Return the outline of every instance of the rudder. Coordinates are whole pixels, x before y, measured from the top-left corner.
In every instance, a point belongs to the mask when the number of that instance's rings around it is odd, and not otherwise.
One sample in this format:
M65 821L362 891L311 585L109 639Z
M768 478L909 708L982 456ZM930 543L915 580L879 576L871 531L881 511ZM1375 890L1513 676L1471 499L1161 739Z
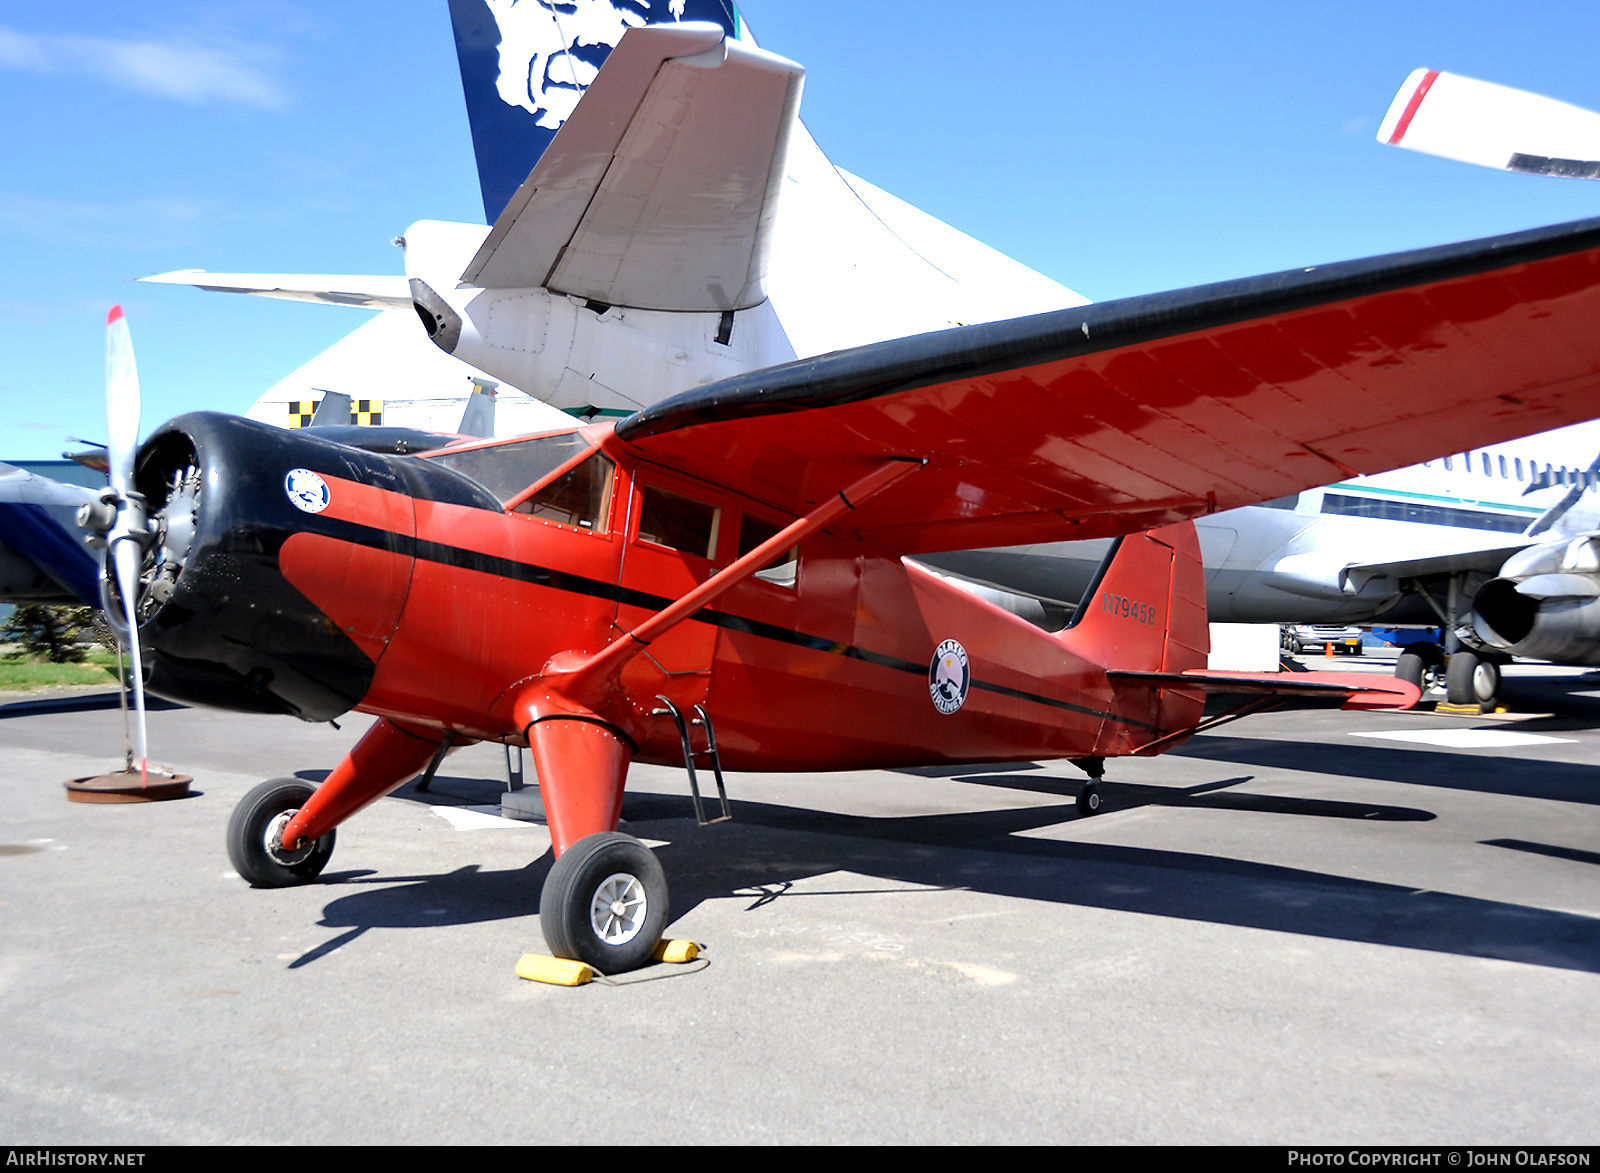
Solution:
M1176 672L1205 667L1209 648L1203 571L1197 534L1192 521L1121 538L1111 551L1081 601L1073 623L1058 636L1076 654L1102 666L1126 670Z

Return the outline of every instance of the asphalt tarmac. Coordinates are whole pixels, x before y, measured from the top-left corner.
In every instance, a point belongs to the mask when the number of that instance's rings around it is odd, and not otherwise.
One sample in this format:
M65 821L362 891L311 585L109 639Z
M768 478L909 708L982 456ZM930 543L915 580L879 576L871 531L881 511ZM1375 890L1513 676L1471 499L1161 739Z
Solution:
M357 1143L1010 1142L1594 1144L1600 1131L1600 676L1518 667L1507 674L1508 715L1476 718L1298 709L1248 718L1155 759L1111 762L1103 814L1080 818L1073 801L1082 777L1069 765L729 777L735 822L697 828L681 771L635 767L624 812L627 829L657 847L672 887L672 934L705 943L708 966L647 969L628 984L556 989L515 978L518 956L544 949L536 911L550 844L544 827L497 817L507 778L501 747L473 746L447 759L429 795L408 786L347 822L321 882L292 890L251 890L228 866L222 833L236 799L266 776L322 777L367 724L354 716L341 728L174 708L151 713L152 757L195 775L196 798L137 807L68 804L61 782L120 765L120 716L100 695L0 707L0 1136L9 1144Z

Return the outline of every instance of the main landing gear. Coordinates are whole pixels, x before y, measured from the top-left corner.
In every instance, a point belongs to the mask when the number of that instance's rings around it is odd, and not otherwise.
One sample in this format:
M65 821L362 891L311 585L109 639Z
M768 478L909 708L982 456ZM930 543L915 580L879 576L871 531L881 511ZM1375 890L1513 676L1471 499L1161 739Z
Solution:
M289 887L309 882L322 872L334 849L336 832L332 829L314 841L301 843L292 851L283 848L283 829L314 792L313 786L290 777L267 781L252 789L232 812L226 834L227 851L235 870L255 888Z
M617 826L628 747L613 732L595 722L553 718L534 725L534 743L553 843L566 844L548 874L540 899L541 926L551 952L611 975L640 967L653 956L669 917L669 894L664 872L654 853L628 834L594 828ZM336 824L417 774L441 753L439 739L381 718L318 788L292 778L271 780L251 790L234 811L226 831L229 857L239 874L256 887L285 887L311 882L321 873L333 852ZM606 779L605 786L575 785L573 780L598 778Z
M1431 687L1441 684L1446 688L1446 703L1453 705L1479 705L1489 710L1497 703L1501 684L1500 659L1494 656L1463 646L1448 655L1438 645L1430 643L1413 643L1396 659L1395 676L1410 681L1425 692Z
M567 849L555 862L545 882L540 900L540 922L547 944L555 956L583 961L602 973L613 974L637 968L650 959L668 920L668 891L664 871L653 853L636 839L619 831L588 835Z

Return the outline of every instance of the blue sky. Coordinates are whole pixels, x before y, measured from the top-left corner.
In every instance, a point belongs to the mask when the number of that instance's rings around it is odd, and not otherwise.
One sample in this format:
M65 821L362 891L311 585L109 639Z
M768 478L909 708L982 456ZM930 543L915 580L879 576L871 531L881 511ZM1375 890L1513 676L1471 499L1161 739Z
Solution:
M808 66L802 117L835 162L1096 300L1454 240L1600 214L1600 185L1498 174L1379 147L1372 136L1389 101L1409 70L1424 65L1511 84L1600 110L1600 84L1586 51L1600 40L1600 5L1532 4L1515 14L1502 3L1187 4L927 3L752 0L740 7L762 45ZM0 458L53 458L73 435L101 439L102 322L111 303L127 307L144 384L147 426L194 407L242 410L267 386L365 320L362 312L129 284L137 276L173 269L399 273L402 258L388 242L418 218L482 220L445 0L129 4L82 1L0 8L0 274L0 392L6 407Z

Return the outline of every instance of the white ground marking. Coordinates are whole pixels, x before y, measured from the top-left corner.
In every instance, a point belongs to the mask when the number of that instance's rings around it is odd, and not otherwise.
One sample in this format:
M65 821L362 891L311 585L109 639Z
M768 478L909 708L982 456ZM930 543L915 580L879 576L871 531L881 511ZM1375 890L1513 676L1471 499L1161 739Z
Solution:
M1356 732L1351 736L1433 745L1442 747L1464 749L1489 749L1572 742L1577 739L1494 729L1453 729L1452 730L1412 731Z
M475 810L448 806L433 806L432 811L450 824L455 829L461 831L515 828L524 824Z

